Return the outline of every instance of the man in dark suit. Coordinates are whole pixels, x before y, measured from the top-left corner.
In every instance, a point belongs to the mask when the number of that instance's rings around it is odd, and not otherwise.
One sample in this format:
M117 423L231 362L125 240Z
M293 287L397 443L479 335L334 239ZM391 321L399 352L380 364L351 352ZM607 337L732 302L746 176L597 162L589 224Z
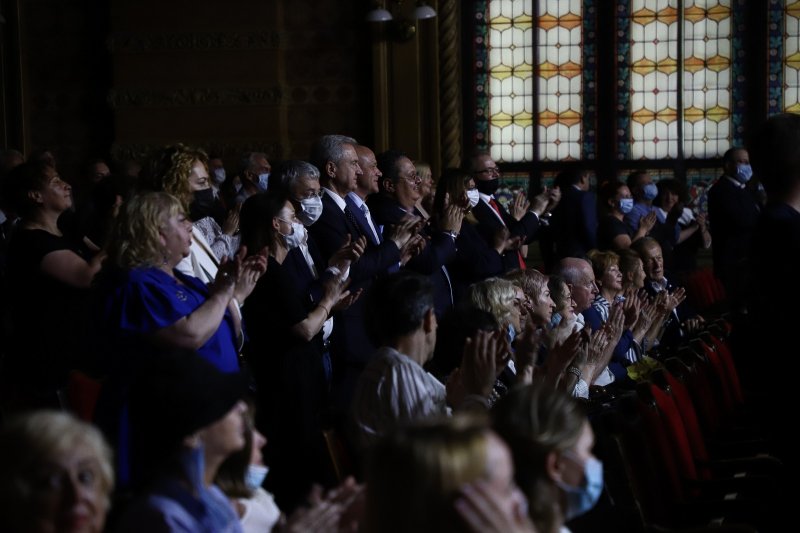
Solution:
M338 251L344 243L357 241L363 234L350 208L345 201L347 194L355 189L358 178L362 173L355 148L357 144L354 139L339 135L324 135L312 145L310 161L320 170L323 209L320 216L309 229L326 261ZM340 409L347 409L358 376L375 349L367 337L364 326L363 307L357 302L336 317L336 324L331 340L331 351L334 367L334 398ZM402 225L386 235L380 245L367 247L360 259L350 266L350 291L367 290L375 277L385 272L400 261L400 251L411 237L411 225Z
M747 150L740 148L731 148L723 155L723 167L724 173L709 190L708 197L709 222L712 239L712 248L714 272L724 285L731 308L735 311L743 311L749 258L752 236L757 224L760 211L757 200L746 186L752 174Z
M589 250L596 248L597 244L597 203L595 194L590 191L589 174L583 169L576 167L561 172L556 179L556 185L561 189L562 195L561 202L553 211L551 222L552 235L554 244L555 260L570 257L584 258Z
M471 211L478 220L477 229L489 245L493 247L497 234L507 232L509 236L519 238L522 245L533 240L540 226L540 218L547 208L551 197L547 190L533 198L532 204L528 202L523 194L518 195L513 206L513 214L495 200L494 195L499 186L500 178L499 168L490 155L485 152L479 152L468 160L466 170L473 176L480 195L480 200ZM503 253L503 263L505 271L526 267L522 250L509 250ZM558 202L557 196L554 203Z
M421 180L412 161L401 152L391 150L383 153L378 157L378 167L382 175L380 192L369 197L369 207L375 222L384 228L399 224L408 219L423 219L414 206L421 197L420 188ZM452 283L446 265L454 259L456 252L455 240L460 231L463 218L463 210L447 210L445 215L423 227L422 233L428 243L420 253L408 261L406 268L431 277L434 287L434 305L437 317L441 318L446 310L453 307Z

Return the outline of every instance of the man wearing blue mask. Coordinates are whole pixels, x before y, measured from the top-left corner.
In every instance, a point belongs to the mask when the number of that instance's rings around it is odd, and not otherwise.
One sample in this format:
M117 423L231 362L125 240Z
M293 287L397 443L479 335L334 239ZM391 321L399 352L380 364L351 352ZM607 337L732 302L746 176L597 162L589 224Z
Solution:
M259 192L265 192L268 188L271 166L267 158L266 154L259 152L251 152L244 155L240 163L240 170L241 188L238 192L236 199L236 203L242 203L250 196Z
M632 208L624 217L624 222L631 228L633 233L638 232L640 219L656 211L656 207L651 204L658 194L658 190L652 178L647 171L639 170L631 173L628 177L626 183L634 199L634 204Z
M714 273L723 283L732 311L745 311L743 290L746 286L751 238L757 224L760 210L755 196L746 185L752 175L747 149L734 147L728 150L723 157L723 174L710 189L708 195L709 222L713 245L713 255Z

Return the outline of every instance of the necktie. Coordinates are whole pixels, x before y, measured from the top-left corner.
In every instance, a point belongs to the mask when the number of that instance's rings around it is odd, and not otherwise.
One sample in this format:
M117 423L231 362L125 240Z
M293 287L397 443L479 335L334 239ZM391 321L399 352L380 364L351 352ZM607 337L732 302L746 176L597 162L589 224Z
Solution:
M350 207L345 207L344 212L347 219L351 224L353 232L353 240L358 239L362 234L360 230L359 231L359 226L357 221L355 217L349 208Z
M380 245L381 241L381 238L374 226L370 216L370 212L368 207L366 203L361 203L361 209L368 224L373 234L375 243Z
M517 250L517 252L519 267L522 271L526 269L526 264L522 254L520 250ZM499 207L494 198L490 198L489 204L497 213L502 219L502 213Z

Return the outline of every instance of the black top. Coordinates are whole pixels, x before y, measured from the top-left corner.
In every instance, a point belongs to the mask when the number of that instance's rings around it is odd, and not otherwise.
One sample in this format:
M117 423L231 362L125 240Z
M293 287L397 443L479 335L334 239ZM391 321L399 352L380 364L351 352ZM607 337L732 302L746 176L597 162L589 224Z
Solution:
M618 235L627 235L632 238L631 228L623 221L618 219L612 215L605 215L600 219L598 228L597 237L598 248L601 250L617 250L613 242Z
M90 337L88 306L89 291L68 285L42 272L41 263L45 256L55 251L70 250L83 258L81 248L66 237L54 235L44 230L16 228L9 247L7 286L9 317L11 324L11 336L10 351L5 370L7 376L18 382L33 383L48 389L62 385L70 368L79 368L86 364L84 358L86 342Z

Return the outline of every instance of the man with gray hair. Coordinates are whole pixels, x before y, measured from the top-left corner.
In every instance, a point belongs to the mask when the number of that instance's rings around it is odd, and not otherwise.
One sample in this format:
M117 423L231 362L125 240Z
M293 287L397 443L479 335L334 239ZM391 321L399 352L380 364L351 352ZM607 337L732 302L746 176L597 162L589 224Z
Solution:
M267 191L271 170L271 166L265 153L261 152L249 152L244 155L240 161L240 173L241 189L236 198L236 203L242 204L248 197L260 192Z
M325 135L316 140L311 149L310 162L319 169L323 209L321 215L309 229L321 251L323 259L327 261L346 243L357 241L364 236L345 199L348 193L356 189L357 179L362 173L355 147L357 143L354 139L340 135ZM335 401L341 409L347 409L358 376L375 350L365 333L363 304L358 301L338 316L336 327L332 337L332 352L334 368L334 391ZM352 282L349 288L351 292L367 289L376 277L387 272L389 268L400 261L400 251L412 237L413 223L406 223L399 226L378 245L368 247L358 261L351 265L350 276Z

